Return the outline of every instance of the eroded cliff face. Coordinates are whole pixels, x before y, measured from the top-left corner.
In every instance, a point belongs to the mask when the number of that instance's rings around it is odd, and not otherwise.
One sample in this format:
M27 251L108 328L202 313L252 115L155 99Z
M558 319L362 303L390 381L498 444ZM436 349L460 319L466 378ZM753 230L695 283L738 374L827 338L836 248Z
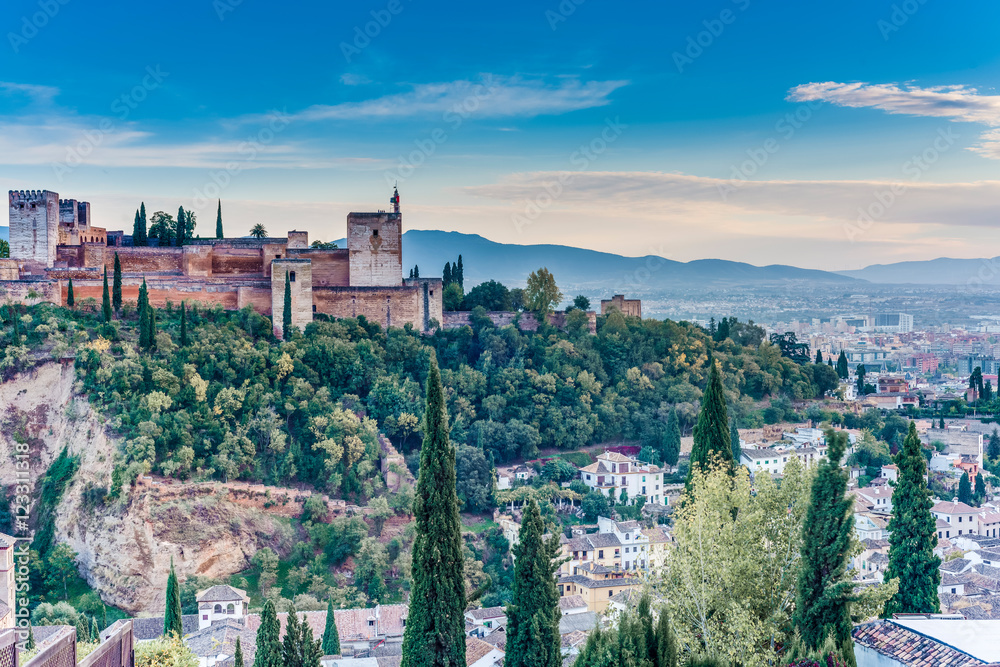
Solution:
M68 543L77 553L80 573L105 601L132 613L148 612L162 613L171 558L181 579L193 575L222 578L246 568L250 557L263 545L281 551L289 546L293 537L287 522L255 508L236 504L226 492L206 493L203 485L187 494L173 493L161 500L156 486L142 485L119 502L110 502L105 506L87 501L89 488L108 488L118 441L108 433L106 422L74 389L74 369L50 362L0 385L0 484L9 487L15 481L14 448L17 440L30 444L31 480L36 483L65 445L81 463L59 506L56 523L58 541Z

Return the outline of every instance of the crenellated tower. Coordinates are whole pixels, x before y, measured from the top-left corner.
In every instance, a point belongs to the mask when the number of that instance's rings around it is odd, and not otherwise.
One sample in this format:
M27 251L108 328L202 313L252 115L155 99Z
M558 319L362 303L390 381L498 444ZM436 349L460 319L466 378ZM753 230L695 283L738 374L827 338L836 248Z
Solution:
M403 284L402 262L401 219L398 190L394 189L394 193L390 200L393 207L392 211L364 212L353 212L348 214L347 225L347 236L350 264L350 285L366 287L379 286L399 287Z
M10 255L12 259L39 263L51 269L56 257L56 247L59 241L60 202L57 193L49 191L22 190L9 192L9 219Z

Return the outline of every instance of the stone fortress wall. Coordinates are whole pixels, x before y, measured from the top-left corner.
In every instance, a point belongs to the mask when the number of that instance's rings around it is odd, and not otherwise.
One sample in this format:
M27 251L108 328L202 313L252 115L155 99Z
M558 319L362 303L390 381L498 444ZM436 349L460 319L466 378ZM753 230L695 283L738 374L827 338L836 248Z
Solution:
M350 213L347 217L348 249L310 248L307 232L290 231L286 238L252 238L194 239L181 247L132 247L131 237L94 226L89 202L60 200L57 193L46 191L10 191L11 259L0 268L0 300L50 300L63 306L68 295L68 281L72 278L76 302L93 297L99 304L103 291L103 271L113 272L116 253L123 269L123 300L134 301L145 278L151 303L158 308L183 301L234 309L250 306L262 314L272 316L276 334L281 335L285 274L292 275L292 323L302 330L318 313L338 317L363 316L386 327L410 325L421 331L428 331L433 321L443 322L441 279L402 279L402 222L397 191L390 200L393 210L370 213Z

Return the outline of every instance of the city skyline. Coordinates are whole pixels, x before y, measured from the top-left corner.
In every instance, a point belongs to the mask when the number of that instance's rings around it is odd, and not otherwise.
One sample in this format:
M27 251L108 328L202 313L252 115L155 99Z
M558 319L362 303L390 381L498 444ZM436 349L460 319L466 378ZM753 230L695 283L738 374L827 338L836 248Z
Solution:
M682 261L706 258L840 270L896 261L998 255L992 204L1000 190L994 175L1000 150L1000 99L992 85L1000 68L989 36L999 8L976 2L959 13L936 3L845 3L837 13L763 6L744 0L692 7L649 6L631 13L598 1L506 5L503 12L455 5L425 7L402 0L278 13L240 0L174 3L171 7L112 4L94 9L57 1L12 3L0 51L0 174L10 190L46 188L92 204L96 224L129 231L135 207L172 212L180 205L198 212L200 234L213 235L216 199L222 198L228 234L241 235L258 221L278 234L296 227L326 241L342 237L347 211L386 208L393 183L399 183L406 228L472 232L503 243L572 245L633 256L656 254Z

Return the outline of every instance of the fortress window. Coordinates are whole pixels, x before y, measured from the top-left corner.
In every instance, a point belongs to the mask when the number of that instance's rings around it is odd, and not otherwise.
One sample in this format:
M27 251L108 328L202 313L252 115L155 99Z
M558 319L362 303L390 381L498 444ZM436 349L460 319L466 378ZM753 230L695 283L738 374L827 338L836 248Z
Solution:
M312 306L312 312L315 313L317 312L317 307L314 303Z
M378 229L374 229L372 233L373 237L378 237L379 235L379 231Z
M295 282L296 280L296 275L294 271L291 271L289 275L289 281L291 282Z

